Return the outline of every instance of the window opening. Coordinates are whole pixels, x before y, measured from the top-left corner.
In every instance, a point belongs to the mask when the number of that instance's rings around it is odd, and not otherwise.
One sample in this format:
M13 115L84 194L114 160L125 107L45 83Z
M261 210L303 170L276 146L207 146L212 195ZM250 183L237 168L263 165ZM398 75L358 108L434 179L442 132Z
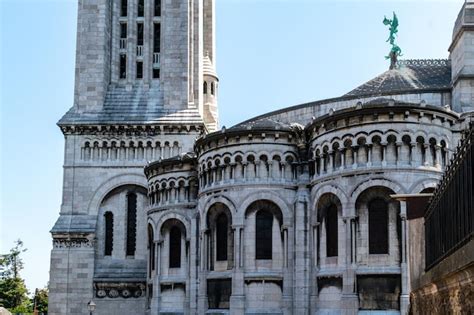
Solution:
M388 254L388 204L384 200L380 199L373 199L369 204L368 210L369 212L369 254Z
M272 259L272 235L273 215L269 212L262 210L257 212L256 219L256 259Z
M326 218L326 249L327 257L333 257L338 255L338 228L337 207L334 203L327 209Z
M113 215L111 212L107 212L104 214L105 220L105 244L104 255L106 256L110 256L112 255L113 245Z
M137 199L137 195L134 193L128 193L127 196L127 240L126 253L129 257L135 255L136 243L136 229Z
M227 216L223 213L222 213L217 217L216 222L216 260L219 261L223 261L227 260L228 230L228 221Z
M120 73L120 79L125 79L126 77L126 56L125 54L121 54L120 57L120 65L119 69Z
M169 255L169 268L180 268L181 264L181 233L180 229L176 226L173 226L170 230L170 234Z

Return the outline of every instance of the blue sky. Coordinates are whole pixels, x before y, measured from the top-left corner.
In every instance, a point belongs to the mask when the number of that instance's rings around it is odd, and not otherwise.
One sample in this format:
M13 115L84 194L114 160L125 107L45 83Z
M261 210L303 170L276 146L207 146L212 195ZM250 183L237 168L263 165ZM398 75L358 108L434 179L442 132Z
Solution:
M382 24L384 15L391 16L395 10L400 21L398 42L405 58L447 58L453 24L464 0L424 1L383 1L237 0L216 0L217 22L217 69L220 79L219 109L221 125L229 126L256 115L292 105L341 95L388 69L388 62L383 58L389 51L387 27ZM0 0L0 253L7 252L17 238L23 240L28 251L24 254L25 268L22 274L30 290L46 285L49 277L49 258L52 245L49 232L58 216L61 200L63 151L64 141L56 122L72 106L73 96L77 0Z

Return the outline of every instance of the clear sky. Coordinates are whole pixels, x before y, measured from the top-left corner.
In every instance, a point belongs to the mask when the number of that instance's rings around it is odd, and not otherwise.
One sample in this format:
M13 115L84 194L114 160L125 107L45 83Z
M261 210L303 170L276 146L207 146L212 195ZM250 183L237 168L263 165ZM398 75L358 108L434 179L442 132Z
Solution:
M221 125L229 126L256 115L292 105L341 95L388 69L389 63L383 58L389 51L387 27L382 24L384 15L391 16L395 10L400 22L398 42L403 52L403 58L447 58L453 24L464 0L424 1L394 1L374 0L370 1L264 0L216 0L217 28L217 69L220 81L219 109ZM17 238L23 240L28 251L24 254L25 268L22 274L30 290L45 286L49 277L49 260L52 244L49 232L58 216L61 200L63 151L64 141L56 122L72 106L73 96L77 0L0 0L0 201L0 253L7 252Z

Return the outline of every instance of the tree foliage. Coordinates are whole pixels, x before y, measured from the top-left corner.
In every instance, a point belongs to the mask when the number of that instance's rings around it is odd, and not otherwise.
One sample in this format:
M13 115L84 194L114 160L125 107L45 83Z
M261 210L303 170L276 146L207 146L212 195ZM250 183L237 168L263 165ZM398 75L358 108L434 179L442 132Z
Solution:
M46 287L42 289L38 289L35 295L35 297L33 297L33 303L36 303L36 309L40 314L43 313L47 313L48 311L48 294L49 292L47 287Z
M0 257L0 305L14 312L29 312L31 309L31 302L28 296L28 291L24 281L20 276L20 272L23 268L23 261L19 255L27 250L23 248L23 243L21 240L17 240L14 247L11 249L9 253Z

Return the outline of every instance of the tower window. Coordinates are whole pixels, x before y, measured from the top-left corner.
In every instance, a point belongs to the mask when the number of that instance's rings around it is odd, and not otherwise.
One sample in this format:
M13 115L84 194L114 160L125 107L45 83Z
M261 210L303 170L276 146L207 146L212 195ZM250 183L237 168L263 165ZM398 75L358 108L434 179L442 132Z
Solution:
M144 0L139 0L138 3L138 9L137 16L139 17L143 17L144 15Z
M136 65L137 72L136 73L136 78L138 79L142 79L143 77L143 62L137 62Z
M121 23L120 26L120 38L125 39L127 38L127 24L125 23Z
M120 70L120 76L119 74L120 79L125 79L126 77L126 56L125 54L121 54L120 57L120 67L119 72Z
M227 260L228 230L228 221L227 216L223 213L221 213L218 217L216 221L216 260L219 261L223 261Z
M153 78L156 79L160 78L160 69L153 69Z
M256 259L272 259L272 233L273 217L272 213L262 210L256 213Z
M178 226L173 226L170 230L169 256L169 268L180 268L181 264L181 232Z
M128 193L127 196L127 235L126 252L127 256L131 256L135 255L136 243L136 225L137 219L136 221L137 207L137 195L134 193Z
M122 17L126 17L127 15L127 0L121 0L121 5L120 9L121 11L121 15Z
M333 257L338 255L338 226L337 207L334 203L327 209L326 218L326 253L327 257Z
M215 87L213 82L211 82L211 95L214 95L214 91L215 93L214 89Z
M105 241L104 256L108 256L112 255L113 245L113 215L111 212L107 212L104 214L105 222Z
M158 53L160 52L160 42L161 28L159 23L155 23L154 25L153 36L153 52Z
M203 87L203 93L206 94L207 94L207 88L208 90L207 82L204 82Z
M144 31L144 27L143 23L137 23L137 45L141 46L143 45Z
M380 199L375 199L370 202L368 207L369 225L369 254L388 254L388 204L384 200Z
M161 16L161 0L154 0L154 16Z

